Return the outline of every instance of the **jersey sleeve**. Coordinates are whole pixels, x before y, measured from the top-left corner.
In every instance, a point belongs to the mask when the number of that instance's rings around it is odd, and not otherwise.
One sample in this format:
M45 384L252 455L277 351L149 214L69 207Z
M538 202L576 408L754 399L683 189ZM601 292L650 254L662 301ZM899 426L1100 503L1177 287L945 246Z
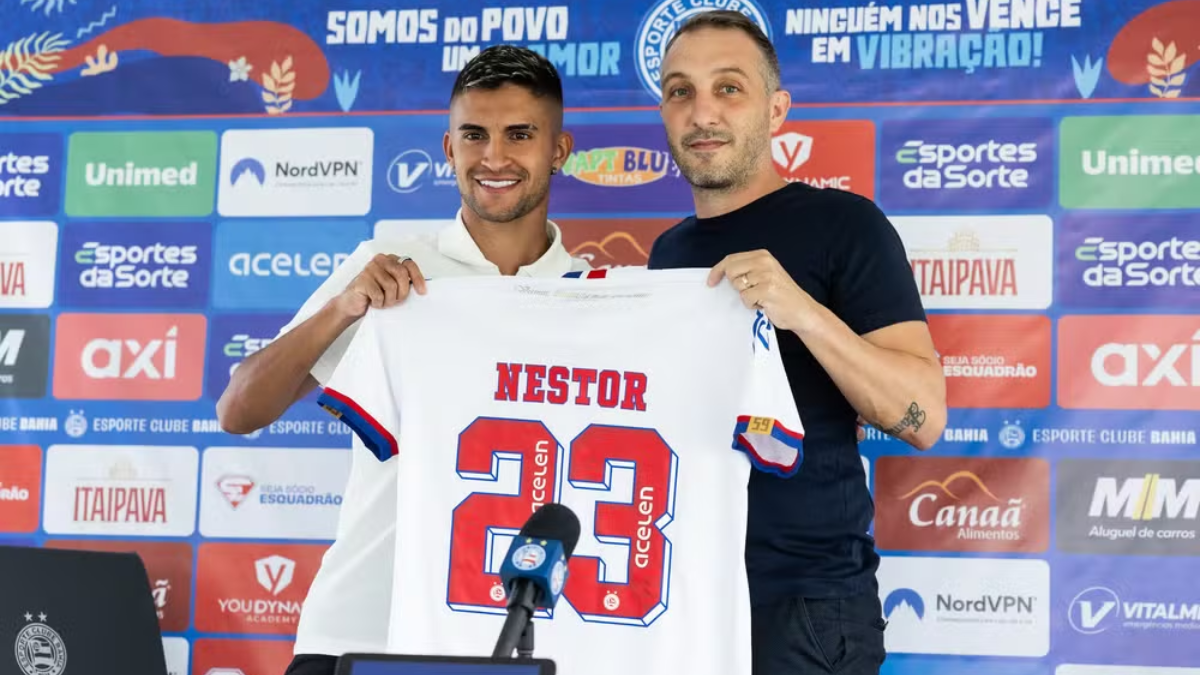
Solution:
M775 329L763 312L758 311L753 318L753 354L742 394L733 437L733 449L745 452L757 469L786 477L797 474L803 460L803 445L804 431L778 347Z
M386 461L398 453L396 438L399 430L399 412L392 382L384 364L383 343L372 312L368 312L360 322L358 332L348 345L318 397L317 404L349 427L371 452L381 461Z

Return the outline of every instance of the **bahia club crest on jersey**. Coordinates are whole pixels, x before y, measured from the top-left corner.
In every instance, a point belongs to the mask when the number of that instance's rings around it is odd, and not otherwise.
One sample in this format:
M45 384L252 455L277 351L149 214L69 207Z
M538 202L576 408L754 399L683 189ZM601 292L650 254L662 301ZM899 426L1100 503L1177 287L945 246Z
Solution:
M541 504L560 502L578 514L582 529L556 609L535 615L536 656L555 660L560 672L581 675L675 672L693 675L736 675L750 672L750 606L744 559L747 480L752 469L789 477L800 469L803 431L771 325L761 313L746 309L731 285L706 286L707 270L625 270L589 273L581 278L473 277L431 280L425 296L413 294L400 306L368 313L318 402L346 423L381 461L398 463L395 576L379 590L392 596L388 651L413 654L490 655L507 610L498 570L513 536Z

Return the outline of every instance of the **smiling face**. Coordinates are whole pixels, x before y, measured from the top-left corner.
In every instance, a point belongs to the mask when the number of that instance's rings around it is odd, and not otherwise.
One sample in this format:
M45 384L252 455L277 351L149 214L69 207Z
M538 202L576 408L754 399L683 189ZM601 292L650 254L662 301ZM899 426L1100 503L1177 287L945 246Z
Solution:
M663 97L661 112L671 151L682 173L694 188L717 191L733 191L744 188L764 171L771 171L770 144L772 134L783 123L790 101L786 93L768 86L765 60L754 41L740 30L701 28L679 36L669 50L663 63Z
M538 98L523 87L509 84L495 89L471 89L456 97L450 107L450 128L444 139L445 152L456 173L458 187L465 207L481 220L496 223L512 222L537 210L547 208L552 167L561 167L572 149L571 135L561 130L561 109L550 97Z

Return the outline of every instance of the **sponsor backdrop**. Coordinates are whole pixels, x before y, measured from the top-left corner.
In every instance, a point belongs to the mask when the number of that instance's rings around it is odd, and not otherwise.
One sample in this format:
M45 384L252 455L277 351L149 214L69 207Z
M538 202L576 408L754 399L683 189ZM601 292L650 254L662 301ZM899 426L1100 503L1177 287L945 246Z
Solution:
M0 33L0 346L0 544L137 550L147 563L173 675L275 675L288 661L300 606L334 531L348 469L349 432L306 399L268 428L242 438L221 432L213 406L240 361L262 347L361 239L435 229L453 215L459 196L440 147L449 88L462 64L485 46L508 41L541 51L561 69L578 149L553 182L553 211L571 251L599 267L643 265L655 236L690 211L690 192L669 155L655 107L662 48L680 20L713 7L733 7L761 23L776 44L795 107L771 146L781 176L872 197L892 218L907 248L947 376L952 417L942 442L923 456L872 431L861 447L876 505L889 673L1200 673L1200 594L1193 581L1200 570L1200 350L1200 1L954 0L939 3L729 0L563 1L523 6L434 0L410 3L200 3L177 0L8 0ZM53 628L39 608L0 607L8 619L31 615Z

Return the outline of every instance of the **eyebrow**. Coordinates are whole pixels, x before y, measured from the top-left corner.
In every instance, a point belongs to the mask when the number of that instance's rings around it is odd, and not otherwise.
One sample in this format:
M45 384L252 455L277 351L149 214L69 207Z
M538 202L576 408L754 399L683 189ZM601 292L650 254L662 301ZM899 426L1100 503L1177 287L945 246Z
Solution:
M710 72L714 74L740 74L741 76L749 78L749 76L745 71L738 67L734 66L727 66L725 67L717 68ZM677 71L672 71L662 78L663 83L677 77L686 77L684 73Z
M532 123L511 124L504 128L507 131L538 131L538 126ZM458 128L461 131L486 131L486 128L480 125L471 123L461 123Z

